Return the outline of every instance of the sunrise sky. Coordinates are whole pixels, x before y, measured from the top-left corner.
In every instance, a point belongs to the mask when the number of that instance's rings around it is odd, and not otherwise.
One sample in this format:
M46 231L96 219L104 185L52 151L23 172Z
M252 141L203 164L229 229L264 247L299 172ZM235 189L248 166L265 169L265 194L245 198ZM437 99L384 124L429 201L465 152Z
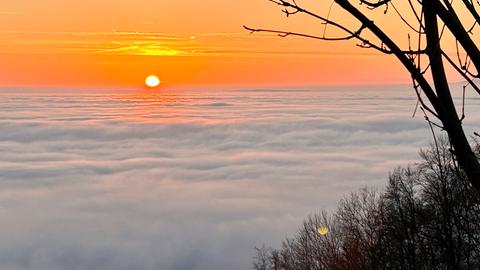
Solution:
M432 139L430 126L419 108L417 95L411 86L411 77L393 57L358 47L355 41L330 42L264 33L249 33L242 26L300 32L337 37L339 33L315 20L296 15L286 18L279 7L267 0L77 0L3 0L0 6L0 196L0 269L31 270L45 269L126 270L236 270L251 269L256 247L267 246L278 247L286 236L293 236L308 215L334 209L340 199L364 186L382 190L392 169L419 162L418 150L427 147ZM468 115L462 123L468 135L479 128L480 101L476 92L459 84L451 84L455 103ZM373 10L357 5L399 44L408 49L408 35L411 31L394 12L384 13L383 9ZM308 9L339 21L355 30L358 26L330 0L296 0ZM448 53L455 52L455 44L447 31L441 47ZM395 1L401 13L408 1ZM471 16L464 16L466 25L472 25ZM479 41L480 32L471 36Z
M271 35L249 33L243 29L243 25L302 30L312 33L322 33L323 27L314 21L295 18L286 19L277 7L268 1L256 0L235 1L213 0L200 1L184 0L169 1L147 0L126 1L98 0L73 1L47 0L19 0L2 3L0 10L0 55L2 62L0 69L0 82L2 87L45 86L100 86L125 87L140 86L147 74L157 74L165 85L298 85L327 84L384 83L408 82L409 78L393 58L378 55L370 50L356 48L352 42L330 43L298 38L281 38ZM337 11L337 16L344 16Z
M68 2L57 0L19 0L3 2L0 8L0 83L2 87L29 86L101 86L124 87L140 86L147 74L157 74L162 80L164 85L282 85L357 84L409 83L409 77L393 57L380 55L373 50L357 48L355 42L325 42L294 37L280 38L274 35L257 33L252 35L243 29L243 25L267 28L298 31L321 36L324 32L323 25L314 20L297 15L286 18L277 5L265 0L252 0L236 1L214 0L197 1L189 0L164 1L152 0L121 1L107 0L102 1L90 0ZM363 8L377 22L398 42L405 44L409 30L398 16L385 16L382 10L369 11ZM302 4L324 16L332 1L319 1L312 3L307 1ZM333 4L330 17L353 27L352 20ZM329 28L325 33L335 36L336 32ZM400 10L404 8L400 2L396 7Z

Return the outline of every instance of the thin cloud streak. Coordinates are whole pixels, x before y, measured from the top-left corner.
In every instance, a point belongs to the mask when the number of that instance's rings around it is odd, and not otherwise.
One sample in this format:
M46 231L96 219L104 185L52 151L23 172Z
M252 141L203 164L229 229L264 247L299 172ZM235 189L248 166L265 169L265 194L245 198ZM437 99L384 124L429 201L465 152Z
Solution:
M0 11L0 15L25 15L26 13L27 12L19 11Z
M251 35L243 32L233 33L209 33L199 34L194 37L148 32L124 32L120 31L102 32L45 32L23 31L1 31L3 38L0 47L0 53L43 53L47 54L70 53L134 55L180 56L203 56L214 55L237 56L290 56L301 55L324 56L332 55L341 56L354 56L379 55L374 52L367 50L363 52L342 53L326 50L320 51L313 48L307 48L303 50L288 50L284 48L295 48L295 46L284 46L284 44L294 44L297 39L281 39L276 36L268 35Z

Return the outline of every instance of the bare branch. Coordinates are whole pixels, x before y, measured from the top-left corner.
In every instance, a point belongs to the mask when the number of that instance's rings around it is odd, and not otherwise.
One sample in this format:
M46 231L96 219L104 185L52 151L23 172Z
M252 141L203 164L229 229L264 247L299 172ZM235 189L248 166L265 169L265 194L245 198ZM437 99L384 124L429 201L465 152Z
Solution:
M480 23L480 17L477 9L480 5L479 0L460 0L476 21L469 29L465 29L456 12L456 8L452 6L452 0L407 0L408 5L416 21L410 22L405 14L396 7L392 0L359 0L360 4L371 10L381 8L387 13L391 5L404 24L417 34L416 48L412 48L412 40L408 31L408 48L404 49L380 26L361 11L352 5L351 0L332 0L336 4L354 19L360 26L353 28L345 25L337 19L330 19L330 7L327 17L322 16L299 6L295 0L267 0L283 7L282 12L288 16L296 14L303 14L319 20L324 26L322 35L312 35L299 32L284 31L246 27L249 32L265 32L278 34L283 37L292 36L299 36L321 40L335 41L356 39L360 42L356 45L362 48L371 48L385 54L394 55L402 64L411 75L416 95L418 99L414 115L419 107L425 112L434 116L441 121L442 125L436 124L427 119L431 127L436 126L443 129L447 132L455 154L457 162L467 175L470 182L480 191L480 164L477 156L473 153L462 126L462 121L465 117L465 99L462 100L462 115L460 120L453 100L445 68L443 63L444 59L467 81L467 86L471 86L480 96L480 88L473 81L480 76L480 49L472 38L474 26ZM457 64L442 49L442 41L448 28L457 41ZM326 27L332 27L346 34L338 36L326 36ZM432 72L433 84L428 81L425 76L427 71ZM460 55L460 46L466 55L463 61ZM475 75L470 70L471 65L476 68ZM422 60L428 55L428 61Z

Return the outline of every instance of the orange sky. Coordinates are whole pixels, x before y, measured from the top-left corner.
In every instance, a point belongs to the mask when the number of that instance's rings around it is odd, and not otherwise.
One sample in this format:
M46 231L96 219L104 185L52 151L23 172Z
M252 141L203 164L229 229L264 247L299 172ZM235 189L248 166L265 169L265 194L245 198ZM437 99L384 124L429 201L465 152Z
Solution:
M397 83L409 81L409 77L392 57L381 56L370 50L356 48L353 42L330 43L300 38L280 38L272 35L258 34L252 35L242 29L243 25L305 31L311 33L323 33L323 27L314 21L299 17L287 19L282 15L277 7L265 0L247 0L241 1L207 0L202 1L186 0L165 1L161 0L102 0L63 1L57 0L15 0L0 4L0 86L95 86L130 87L141 86L144 78L150 74L157 74L166 85L284 85ZM399 24L394 21L386 25L395 30ZM344 14L334 10L335 15L343 19ZM327 6L313 7L324 11Z

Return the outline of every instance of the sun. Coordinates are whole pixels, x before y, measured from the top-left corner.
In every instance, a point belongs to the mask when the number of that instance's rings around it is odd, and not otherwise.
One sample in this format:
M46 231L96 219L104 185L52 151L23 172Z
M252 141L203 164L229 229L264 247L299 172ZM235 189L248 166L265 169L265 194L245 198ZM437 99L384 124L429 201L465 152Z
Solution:
M145 80L145 83L147 87L154 88L160 85L161 81L160 80L157 76L153 75L149 75Z

